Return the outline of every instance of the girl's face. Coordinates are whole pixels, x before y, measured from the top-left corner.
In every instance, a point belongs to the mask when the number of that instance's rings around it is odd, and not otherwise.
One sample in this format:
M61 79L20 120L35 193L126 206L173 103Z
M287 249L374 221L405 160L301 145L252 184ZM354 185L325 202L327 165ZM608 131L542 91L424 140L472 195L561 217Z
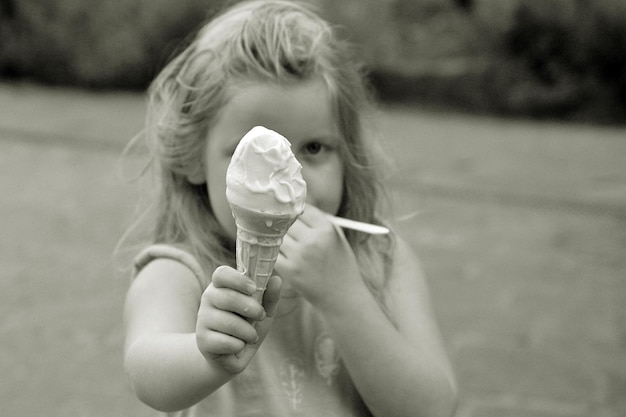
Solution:
M339 155L338 146L342 138L336 125L332 110L330 94L322 80L312 80L295 85L283 87L269 84L249 84L236 88L230 100L222 110L216 122L209 131L204 156L204 173L211 205L218 221L227 233L234 239L236 235L236 227L225 195L226 185L226 172L232 155L241 138L254 126L260 125L280 133L291 142L293 152L302 166L302 175L307 184L307 204L313 205L330 214L336 214L340 206L343 193L343 163Z

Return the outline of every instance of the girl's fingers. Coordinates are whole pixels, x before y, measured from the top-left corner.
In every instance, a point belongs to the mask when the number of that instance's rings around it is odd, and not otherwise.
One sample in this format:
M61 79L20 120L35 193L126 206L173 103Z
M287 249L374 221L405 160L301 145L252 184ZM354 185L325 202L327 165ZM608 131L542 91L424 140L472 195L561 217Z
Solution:
M297 241L301 236L305 236L316 223L318 220L318 216L321 211L313 206L307 205L304 212L300 215L295 223L290 227L288 231L288 235L292 236Z
M297 241L289 234L286 234L283 239L279 253L284 256L286 256L286 254L289 250L289 248L296 244Z
M227 266L219 266L214 272L212 278L212 283L215 288L228 288L249 295L255 294L256 286L252 279L232 268Z
M204 354L215 355L225 355L236 354L242 351L245 346L245 342L240 339L227 334L214 331L208 331L201 333L197 333L196 339L198 347Z
M205 293L204 297L206 297L209 304L215 309L233 313L245 318L256 321L261 320L265 317L265 312L261 304L250 296L228 288L210 288Z
M254 344L258 339L257 331L255 329L250 323L242 318L242 317L230 312L221 310L210 310L203 316L203 322L210 334L216 332L237 338L249 344Z
M282 285L282 281L280 277L276 276L272 276L269 280L263 298L263 306L265 310L267 317L273 317L276 312L280 298L281 291Z
M324 212L313 206L307 206L304 212L293 225L289 228L287 235L291 236L296 241L300 241L310 236L312 231L320 228L324 229L333 226Z

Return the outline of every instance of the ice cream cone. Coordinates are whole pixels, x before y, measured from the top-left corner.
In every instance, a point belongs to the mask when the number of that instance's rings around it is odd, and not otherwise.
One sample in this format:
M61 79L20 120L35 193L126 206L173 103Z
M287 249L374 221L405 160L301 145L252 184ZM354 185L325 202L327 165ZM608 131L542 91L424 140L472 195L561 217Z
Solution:
M257 288L254 298L261 302L268 281L271 276L284 236L297 217L286 214L262 212L250 210L235 205L231 205L232 212L237 226L236 255L237 269L251 278L255 281Z
M268 281L271 277L284 235L299 215L303 213L306 199L306 184L301 174L302 167L291 150L291 145L287 139L278 133L261 126L255 126L242 137L233 154L227 170L226 181L226 196L231 208L237 227L236 256L238 270L254 280L257 288L254 298L261 302Z

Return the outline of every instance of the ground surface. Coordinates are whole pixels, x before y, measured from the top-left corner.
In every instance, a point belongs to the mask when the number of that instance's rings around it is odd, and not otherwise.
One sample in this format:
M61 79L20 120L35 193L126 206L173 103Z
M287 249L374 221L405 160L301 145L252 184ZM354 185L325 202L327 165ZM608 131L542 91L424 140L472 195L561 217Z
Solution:
M431 112L403 107L385 107L377 120L397 167L390 181L401 231L419 253L429 279L439 320L460 381L461 401L458 416L620 417L626 415L626 190L626 129L510 121ZM6 416L149 416L155 414L136 401L126 383L121 364L121 311L127 280L112 261L111 252L133 213L136 189L120 179L120 154L127 140L141 128L145 108L142 96L131 94L98 94L24 86L0 85L0 180L2 232L0 236L0 408ZM124 166L135 169L141 162L132 156Z

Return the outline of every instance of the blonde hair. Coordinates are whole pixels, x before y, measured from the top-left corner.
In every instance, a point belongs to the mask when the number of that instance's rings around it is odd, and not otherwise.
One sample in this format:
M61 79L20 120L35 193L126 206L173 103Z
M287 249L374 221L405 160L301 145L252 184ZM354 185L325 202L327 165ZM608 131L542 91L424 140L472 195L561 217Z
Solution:
M332 27L306 6L292 1L242 1L204 25L190 44L162 70L149 88L149 105L145 136L151 151L160 186L155 198L153 213L148 217L154 241L183 246L194 254L209 271L221 264L234 265L234 242L224 234L213 213L205 185L192 184L188 179L203 169L202 156L208 131L229 99L229 89L241 81L290 85L314 78L321 78L331 93L337 124L344 139L339 153L345 164L344 193L339 215L362 221L379 223L381 190L380 177L371 147L362 134L361 114L371 101L361 68L354 59L349 44L337 39ZM380 298L392 245L391 238L375 239L348 231L346 235L359 259L368 286Z

